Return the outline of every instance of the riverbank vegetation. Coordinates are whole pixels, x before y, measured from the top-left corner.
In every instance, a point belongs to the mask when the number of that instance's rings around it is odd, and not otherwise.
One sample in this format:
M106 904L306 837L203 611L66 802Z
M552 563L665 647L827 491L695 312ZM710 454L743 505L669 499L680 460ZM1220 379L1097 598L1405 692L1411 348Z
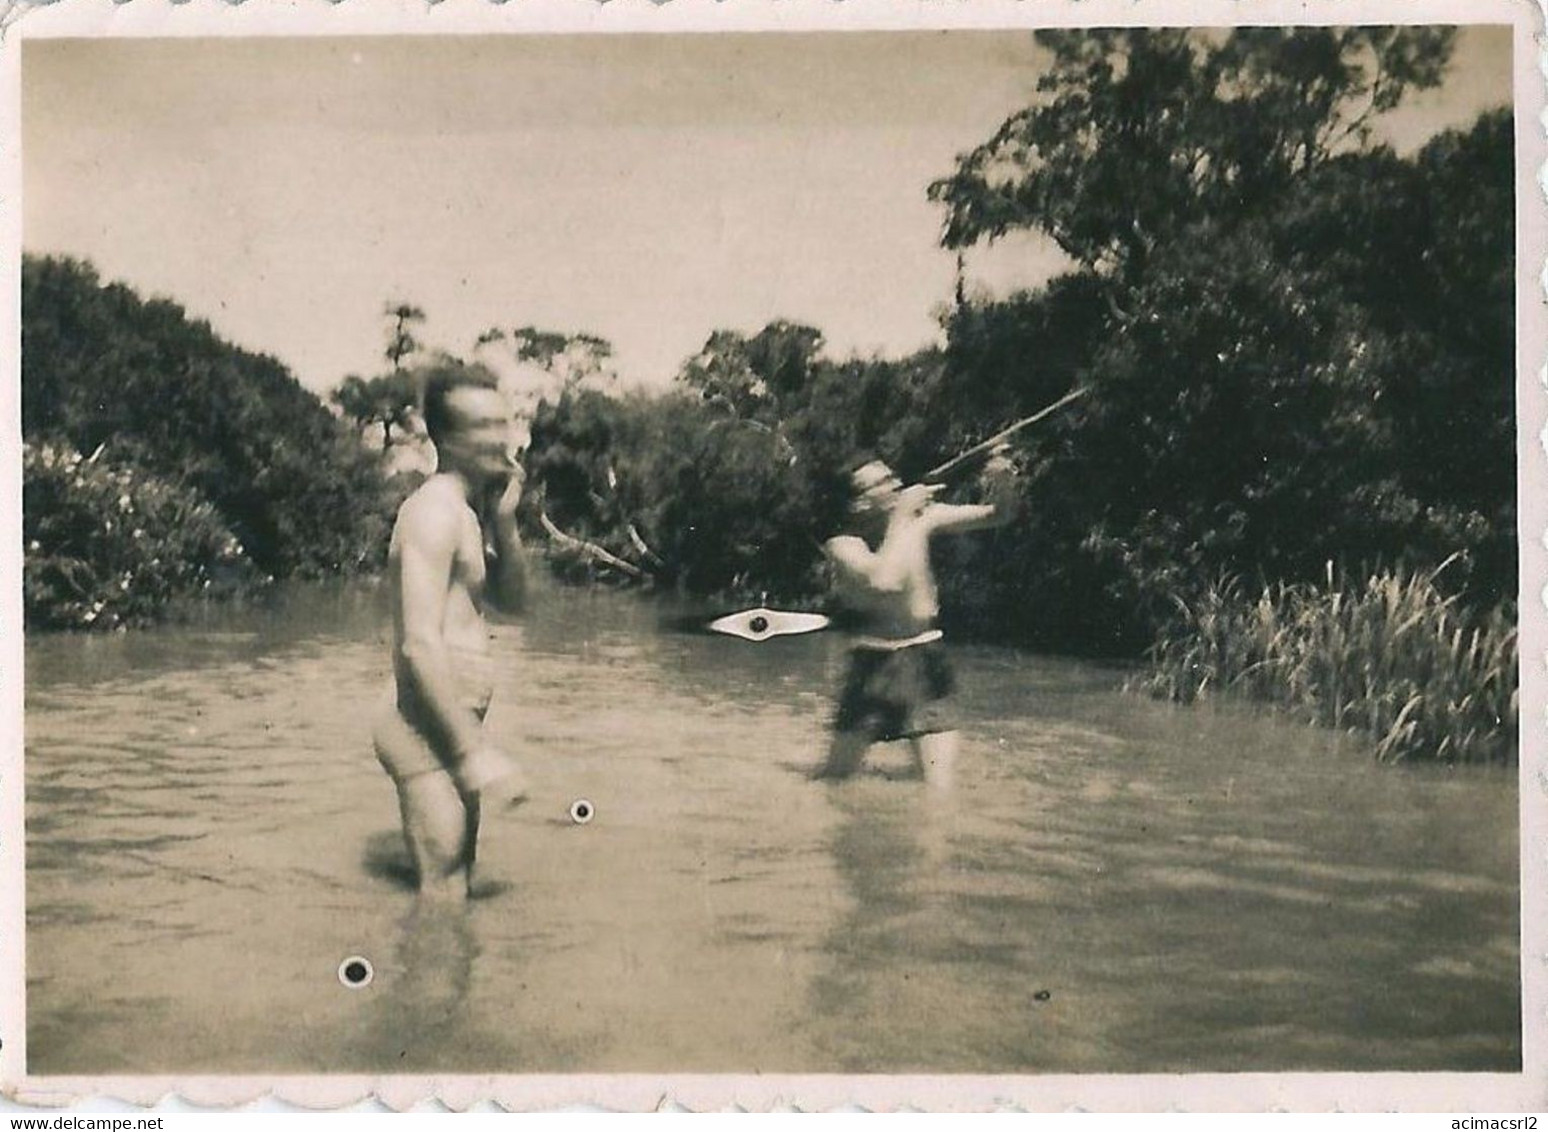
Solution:
M103 284L91 266L71 259L26 256L22 267L22 360L24 607L29 628L104 628L150 620L180 595L290 577L318 577L373 568L383 560L391 506L378 461L278 360L231 347L169 300L144 300L123 284Z
M1315 723L1369 737L1379 760L1432 759L1461 762L1504 762L1514 758L1517 710L1517 633L1512 605L1473 610L1437 584L1444 571L1419 573L1400 568L1380 571L1361 581L1329 576L1323 584L1269 583L1253 593L1233 579L1217 581L1188 601L1178 598L1178 613L1151 649L1149 672L1138 681L1149 692L1183 702L1227 692L1270 704Z
M1185 701L1224 687L1371 736L1383 758L1498 759L1511 747L1515 681L1514 177L1511 111L1498 108L1403 153L1379 141L1382 116L1443 79L1454 39L1442 28L1244 29L1216 36L1173 30L1038 32L1049 61L1035 97L927 188L943 211L942 246L959 254L956 291L940 311L941 342L902 358L832 356L819 326L777 319L758 329L714 329L663 391L619 391L604 338L526 326L481 334L466 357L549 377L532 419L525 523L566 572L737 599L817 604L826 590L821 544L845 523L848 469L879 455L909 479L1076 388L1086 395L1013 442L1024 494L1012 524L938 548L943 619L953 630L1074 654L1151 658L1150 690ZM334 396L341 423L273 361L227 347L169 303L146 303L70 261L29 259L24 269L24 424L35 499L63 460L88 482L133 471L147 513L189 512L188 576L143 583L152 589L201 586L241 564L274 576L359 569L380 561L393 497L382 452L411 437L419 307L395 302L389 374L344 382ZM73 566L99 553L54 531L90 524L48 517L61 505L38 503L27 514L29 614L39 624L78 624L132 568ZM973 285L972 249L1020 232L1054 243L1065 268L1037 289L995 297ZM70 506L118 523L110 489L82 485Z

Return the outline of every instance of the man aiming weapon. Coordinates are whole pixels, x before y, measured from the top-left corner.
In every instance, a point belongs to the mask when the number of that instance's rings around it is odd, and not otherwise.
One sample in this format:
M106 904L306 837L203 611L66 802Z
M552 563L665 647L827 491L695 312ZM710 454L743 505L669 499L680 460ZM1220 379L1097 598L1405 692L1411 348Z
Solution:
M939 610L937 590L929 559L930 541L939 534L955 534L1002 525L1013 516L1017 487L1015 472L1002 447L993 449L983 473L987 501L973 505L935 502L941 484L903 484L889 466L879 460L871 460L853 471L852 532L830 539L824 549L833 568L837 601L861 616L864 631L851 650L833 724L834 732L827 758L815 775L820 778L841 779L854 774L873 742L909 739L920 775L932 786L949 787L958 738L947 708L955 684L936 621Z
M950 786L958 738L947 707L955 684L936 621L940 607L929 555L932 538L1004 525L1013 517L1020 493L1015 470L1006 453L1010 437L1086 393L1082 387L931 470L923 482L905 486L886 463L872 459L852 471L852 531L829 540L824 548L833 570L837 600L861 616L865 632L854 643L837 706L830 752L815 777L841 779L854 774L873 742L909 739L920 775L933 786ZM946 479L984 460L981 478L986 488L985 503L950 504L934 501Z

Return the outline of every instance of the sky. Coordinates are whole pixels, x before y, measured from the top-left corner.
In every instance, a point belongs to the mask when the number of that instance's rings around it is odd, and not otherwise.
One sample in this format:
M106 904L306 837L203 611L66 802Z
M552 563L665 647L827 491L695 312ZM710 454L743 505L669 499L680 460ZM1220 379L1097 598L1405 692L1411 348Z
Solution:
M327 39L27 40L22 51L23 243L27 251L88 258L105 277L178 302L233 343L280 357L306 386L322 393L348 375L383 371L387 302L408 301L427 311L423 341L465 356L482 330L526 325L599 334L615 344L615 366L626 384L663 385L717 328L753 332L777 317L819 326L831 355L907 353L939 339L936 311L952 296L955 256L938 248L942 214L924 190L1033 95L1044 58L1027 31L892 33L533 36ZM1384 136L1403 151L1510 98L1510 29L1464 29L1446 88L1417 96L1383 125ZM993 293L1042 282L1063 265L1057 249L1032 235L969 253L971 283Z

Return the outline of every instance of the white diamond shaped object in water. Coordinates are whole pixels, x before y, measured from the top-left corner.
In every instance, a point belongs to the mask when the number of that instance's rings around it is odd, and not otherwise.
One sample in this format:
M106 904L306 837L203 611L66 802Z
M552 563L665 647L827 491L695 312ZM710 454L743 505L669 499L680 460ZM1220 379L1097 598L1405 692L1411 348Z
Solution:
M778 636L813 632L827 627L831 621L826 615L776 610L760 607L724 616L710 623L708 627L712 631L756 642Z

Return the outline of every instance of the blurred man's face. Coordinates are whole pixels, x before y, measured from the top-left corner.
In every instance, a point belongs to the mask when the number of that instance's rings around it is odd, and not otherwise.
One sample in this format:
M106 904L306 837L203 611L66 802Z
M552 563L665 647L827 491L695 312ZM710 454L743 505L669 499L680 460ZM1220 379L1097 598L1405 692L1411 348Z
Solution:
M522 450L525 431L515 419L509 399L501 391L474 386L455 389L446 399L452 422L437 447L441 470L458 472L480 479L504 475L514 466Z
M852 473L852 484L855 499L853 509L857 516L871 516L888 513L895 504L902 485L900 479L884 461L876 460L863 465Z

